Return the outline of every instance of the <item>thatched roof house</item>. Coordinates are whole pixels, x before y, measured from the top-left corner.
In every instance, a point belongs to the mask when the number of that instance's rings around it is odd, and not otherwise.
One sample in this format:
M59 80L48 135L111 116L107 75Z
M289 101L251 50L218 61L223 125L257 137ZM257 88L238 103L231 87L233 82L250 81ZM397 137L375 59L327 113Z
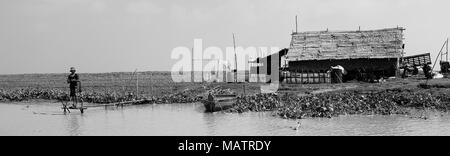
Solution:
M288 61L314 60L347 59L370 58L397 58L402 57L403 47L403 28L394 28L377 30L363 31L325 31L305 32L293 33L291 43L287 57Z
M398 70L400 59L403 55L404 46L403 41L403 34L404 28L399 27L386 29L363 31L318 31L293 33L290 47L286 58L289 63L289 70L294 72L309 71L326 71L332 66L340 65L350 72L349 79L355 76L356 72L362 71L369 71L379 76L394 76Z

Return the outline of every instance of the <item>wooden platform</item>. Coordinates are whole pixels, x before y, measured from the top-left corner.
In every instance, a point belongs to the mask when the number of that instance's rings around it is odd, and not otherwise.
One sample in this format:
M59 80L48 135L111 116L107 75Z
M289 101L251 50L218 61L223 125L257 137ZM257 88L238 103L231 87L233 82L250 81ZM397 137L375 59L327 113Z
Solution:
M62 108L64 112L68 111L70 114L70 110L80 110L81 113L84 113L84 109L85 110L89 108L96 107L102 107L115 106L119 107L118 106L132 105L138 103L140 103L146 101L146 99L142 100L127 101L114 103L103 104L87 105L82 105L82 107L70 107L70 105L66 103L64 104L63 102L63 106Z
M84 106L88 108L91 107L98 107L113 106L117 106L132 105L136 103L140 103L146 101L146 99L142 100L138 100L130 101L118 102L114 103L102 104L88 105Z

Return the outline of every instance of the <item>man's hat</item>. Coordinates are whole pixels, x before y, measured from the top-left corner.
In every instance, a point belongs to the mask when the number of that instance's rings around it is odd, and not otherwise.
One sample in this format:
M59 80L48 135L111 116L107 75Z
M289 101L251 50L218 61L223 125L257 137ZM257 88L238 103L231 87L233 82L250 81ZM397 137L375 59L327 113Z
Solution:
M70 71L76 71L75 68L76 67L72 67L71 66Z

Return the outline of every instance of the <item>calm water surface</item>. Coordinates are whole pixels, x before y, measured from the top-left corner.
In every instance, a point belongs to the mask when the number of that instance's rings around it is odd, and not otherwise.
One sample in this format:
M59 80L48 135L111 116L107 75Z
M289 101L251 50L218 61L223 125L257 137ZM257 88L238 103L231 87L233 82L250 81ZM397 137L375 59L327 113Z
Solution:
M202 104L175 104L153 105L130 106L122 108L89 108L84 115L77 111L64 115L61 110L59 104L51 103L22 103L8 104L0 103L0 135L209 135L333 135L450 135L450 113L430 113L430 119L426 120L397 115L387 116L343 116L330 119L314 119L292 120L282 119L276 116L273 112L233 114L227 113L203 113ZM297 121L301 121L301 129L295 130Z

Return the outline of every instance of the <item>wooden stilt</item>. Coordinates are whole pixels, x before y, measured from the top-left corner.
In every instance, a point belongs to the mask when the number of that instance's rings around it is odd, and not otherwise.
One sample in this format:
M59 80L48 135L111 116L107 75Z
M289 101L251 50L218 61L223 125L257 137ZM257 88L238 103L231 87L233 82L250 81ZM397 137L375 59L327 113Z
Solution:
M301 83L303 84L304 83L303 80L303 74L304 72L302 68L300 75L301 73Z
M306 73L307 83L310 83L309 77L310 79L309 74L309 70L307 70Z

